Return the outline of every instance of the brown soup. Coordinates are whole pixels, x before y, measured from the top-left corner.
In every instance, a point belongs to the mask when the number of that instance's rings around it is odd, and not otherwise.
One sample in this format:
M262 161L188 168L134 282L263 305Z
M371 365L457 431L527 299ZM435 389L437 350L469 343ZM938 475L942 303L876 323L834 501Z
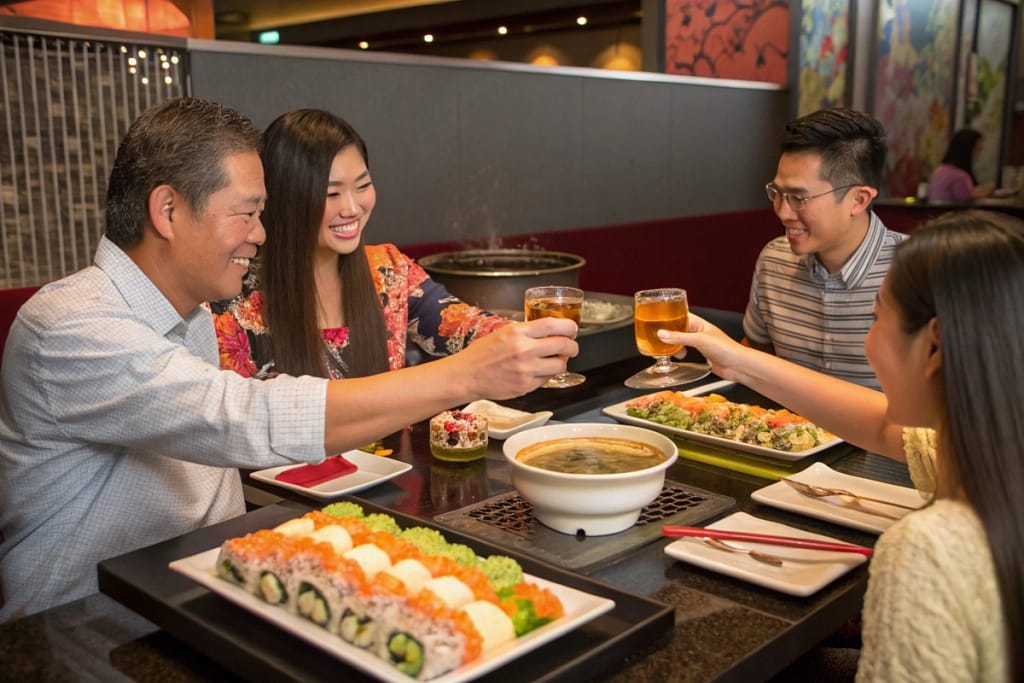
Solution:
M664 462L667 458L666 454L652 445L626 439L602 437L569 437L539 442L521 449L516 455L516 460L527 465L557 472L577 474L614 474L642 470Z

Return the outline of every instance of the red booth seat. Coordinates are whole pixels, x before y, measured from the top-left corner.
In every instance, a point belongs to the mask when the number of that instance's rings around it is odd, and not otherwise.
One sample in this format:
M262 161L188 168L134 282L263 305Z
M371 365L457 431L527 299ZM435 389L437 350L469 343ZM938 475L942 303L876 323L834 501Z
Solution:
M508 248L522 247L569 252L583 256L587 261L580 273L580 286L586 290L630 295L638 289L672 286L687 288L691 305L742 312L746 305L753 268L758 253L769 240L783 233L781 225L770 207L759 209L681 217L502 237L499 244L490 246ZM473 245L450 241L401 245L403 251L416 259L434 253L479 247Z
M14 320L19 309L39 288L38 286L6 289L0 289L0 361L2 363L3 351L10 327Z

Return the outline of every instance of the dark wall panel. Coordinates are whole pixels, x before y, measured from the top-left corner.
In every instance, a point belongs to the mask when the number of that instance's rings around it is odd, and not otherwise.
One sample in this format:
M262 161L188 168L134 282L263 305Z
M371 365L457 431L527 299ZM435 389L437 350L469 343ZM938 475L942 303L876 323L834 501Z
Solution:
M467 236L536 232L578 225L578 207L580 196L581 101L579 81L540 72L509 73L493 70L463 71L459 99L463 200L463 234Z
M764 185L774 177L778 158L778 143L787 118L784 95L728 88L691 87L672 89L671 98L672 118L668 153L673 161L672 172L673 202L668 213L675 215L711 213L767 206Z
M634 221L641 213L653 218L681 213L673 209L671 175L673 161L667 142L672 130L671 87L661 83L598 79L583 80L583 102L581 124L582 143L581 156L582 201L579 206L579 226L603 225Z
M441 59L367 55L345 51L252 46L190 40L193 94L235 105L263 127L282 112L301 107L324 107L348 119L367 140L378 197L370 240L403 243L456 240L482 245L491 237L754 208L764 206L763 185L774 174L777 135L786 117L786 93L760 87L726 87L704 81L646 74L633 76L581 69L545 69Z

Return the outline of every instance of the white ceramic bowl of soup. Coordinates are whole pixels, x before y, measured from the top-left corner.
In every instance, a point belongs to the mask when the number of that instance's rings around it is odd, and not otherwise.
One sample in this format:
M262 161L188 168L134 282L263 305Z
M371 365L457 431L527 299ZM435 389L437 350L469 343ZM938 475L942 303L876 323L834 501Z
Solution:
M515 434L503 443L503 452L509 464L512 483L522 497L533 506L536 519L546 526L566 534L595 536L612 534L628 529L636 523L643 508L654 500L662 491L666 471L679 456L673 441L658 432L634 426L599 423L565 423L538 427ZM622 451L640 456L642 469L616 473L588 473L556 471L529 464L533 452L563 450L557 446L537 446L537 443L556 442L576 451L566 457L585 464L590 460L601 459L601 450ZM622 444L607 439L633 443Z

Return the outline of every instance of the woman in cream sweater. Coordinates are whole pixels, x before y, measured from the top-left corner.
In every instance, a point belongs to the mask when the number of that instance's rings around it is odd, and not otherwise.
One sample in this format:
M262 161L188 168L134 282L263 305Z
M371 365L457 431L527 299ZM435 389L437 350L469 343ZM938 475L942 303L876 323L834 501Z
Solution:
M875 304L875 322L865 342L866 354L883 387L880 393L828 377L738 344L701 319L691 315L688 333L660 332L664 340L696 347L709 358L716 375L743 383L863 448L907 461L918 489L935 492L932 504L903 518L878 539L863 611L863 643L857 681L1024 681L1024 454L1024 311L1018 301L1024 286L1024 221L982 210L948 213L920 227L898 249Z

